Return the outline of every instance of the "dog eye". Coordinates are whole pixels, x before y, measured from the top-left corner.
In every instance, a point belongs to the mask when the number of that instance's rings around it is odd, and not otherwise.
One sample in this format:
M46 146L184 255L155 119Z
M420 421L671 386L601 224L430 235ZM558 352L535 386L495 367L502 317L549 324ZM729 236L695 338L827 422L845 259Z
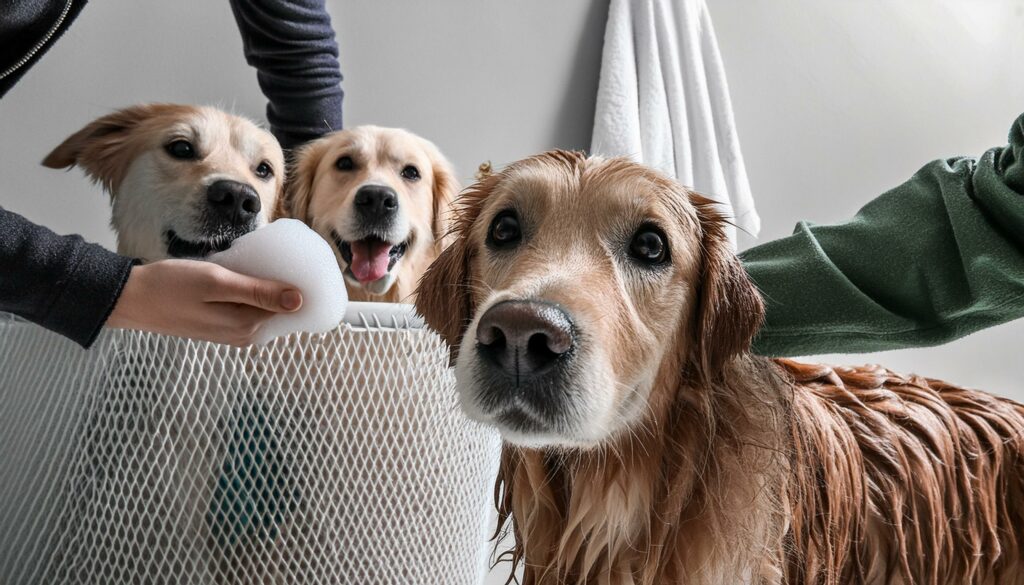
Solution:
M420 173L416 166L411 165L407 165L402 169L401 174L402 177L410 181L415 181L420 179Z
M191 160L197 157L194 146L187 140L180 139L172 142L165 146L166 151L174 158L185 160Z
M264 161L257 166L255 170L255 174L260 178L265 179L270 178L274 174L272 168L268 162Z
M644 263L653 265L662 263L667 260L667 248L664 234L659 230L652 226L642 226L633 236L629 246L629 252L630 256L639 261Z
M353 159L349 156L346 155L339 158L336 162L336 168L343 171L349 171L354 169L355 165Z
M488 233L488 243L495 247L499 248L511 246L521 239L521 233L519 221L514 211L509 210L498 214L493 220Z

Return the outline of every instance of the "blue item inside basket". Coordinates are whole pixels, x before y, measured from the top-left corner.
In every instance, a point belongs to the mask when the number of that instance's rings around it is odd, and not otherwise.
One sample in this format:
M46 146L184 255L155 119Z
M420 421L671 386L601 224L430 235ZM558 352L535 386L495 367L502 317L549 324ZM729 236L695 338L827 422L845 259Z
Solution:
M211 536L219 547L232 546L251 539L272 540L279 537L281 525L296 511L299 500L299 490L290 482L288 463L284 457L277 425L260 402L239 408L230 429L227 454L215 487L207 518Z

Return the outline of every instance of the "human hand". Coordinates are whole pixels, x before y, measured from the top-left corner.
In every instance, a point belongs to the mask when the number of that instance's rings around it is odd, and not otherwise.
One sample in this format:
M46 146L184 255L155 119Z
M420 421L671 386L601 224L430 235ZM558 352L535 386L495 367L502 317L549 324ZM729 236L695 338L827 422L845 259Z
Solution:
M265 321L277 313L297 311L302 305L301 293L289 284L245 276L212 263L190 260L165 260L134 267L106 324L107 327L142 330L239 346L248 346Z

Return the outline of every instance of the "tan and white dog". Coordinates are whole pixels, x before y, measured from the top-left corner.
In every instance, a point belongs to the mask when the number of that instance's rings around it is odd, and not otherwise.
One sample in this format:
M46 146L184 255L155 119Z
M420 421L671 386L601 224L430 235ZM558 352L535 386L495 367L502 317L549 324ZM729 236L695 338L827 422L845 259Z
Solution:
M210 107L169 104L146 104L125 108L97 119L69 137L46 157L42 163L49 168L68 168L78 165L110 194L113 208L111 224L117 234L119 253L149 261L171 258L200 258L227 248L234 239L268 222L283 188L284 166L282 150L274 137L248 120Z
M220 364L239 360L235 349L213 344L182 344L163 336L125 338L125 350L112 353L109 374L92 389L84 426L75 430L76 461L95 468L85 471L92 479L88 491L69 483L62 508L68 527L53 545L54 558L74 558L80 562L52 563L52 571L77 570L82 575L103 574L112 581L161 582L174 577L163 563L139 560L139 544L158 532L139 519L144 510L174 510L163 522L176 535L211 535L209 546L193 545L195 559L210 556L192 566L192 582L214 583L219 570L235 575L263 574L277 569L267 568L265 560L240 556L224 535L237 527L237 518L211 510L230 509L229 497L215 490L233 451L246 449L246 440L226 441L210 434L221 425L249 434L264 405L263 388L249 388L244 380L232 383ZM282 151L274 136L247 120L210 107L149 103L125 108L95 120L73 134L45 158L43 165L54 168L79 166L110 194L119 253L149 262L172 258L202 258L229 247L233 240L267 223L283 190L285 168ZM101 501L119 501L116 512L94 518L88 514ZM90 530L123 535L103 542L88 537ZM114 424L129 425L135 432L111 432ZM269 423L257 428L259 432L277 433ZM60 581L60 575L46 575L43 582ZM139 421L161 422L158 430ZM115 564L126 573L110 573ZM110 412L116 412L120 422L112 422ZM171 458L158 456L173 449ZM245 406L234 409L233 400Z
M361 126L330 134L299 149L289 178L288 198L280 213L304 221L332 244L345 278L350 299L359 301L410 302L420 276L442 250L449 205L459 189L452 167L434 144L405 130L372 126Z

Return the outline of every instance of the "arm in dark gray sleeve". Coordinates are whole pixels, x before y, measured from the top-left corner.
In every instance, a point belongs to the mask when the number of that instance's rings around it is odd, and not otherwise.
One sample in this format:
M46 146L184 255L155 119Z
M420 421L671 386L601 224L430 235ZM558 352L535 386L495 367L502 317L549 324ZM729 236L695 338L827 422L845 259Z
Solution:
M260 87L268 99L267 116L272 131L284 148L288 150L342 127L342 77L338 60L338 47L324 0L231 0L231 5L242 37L246 61L256 68Z
M67 337L85 347L91 345L112 311L134 264L133 260L111 252L97 245L87 243L79 236L59 236L46 228L36 225L19 215L0 208L0 311L13 313Z

